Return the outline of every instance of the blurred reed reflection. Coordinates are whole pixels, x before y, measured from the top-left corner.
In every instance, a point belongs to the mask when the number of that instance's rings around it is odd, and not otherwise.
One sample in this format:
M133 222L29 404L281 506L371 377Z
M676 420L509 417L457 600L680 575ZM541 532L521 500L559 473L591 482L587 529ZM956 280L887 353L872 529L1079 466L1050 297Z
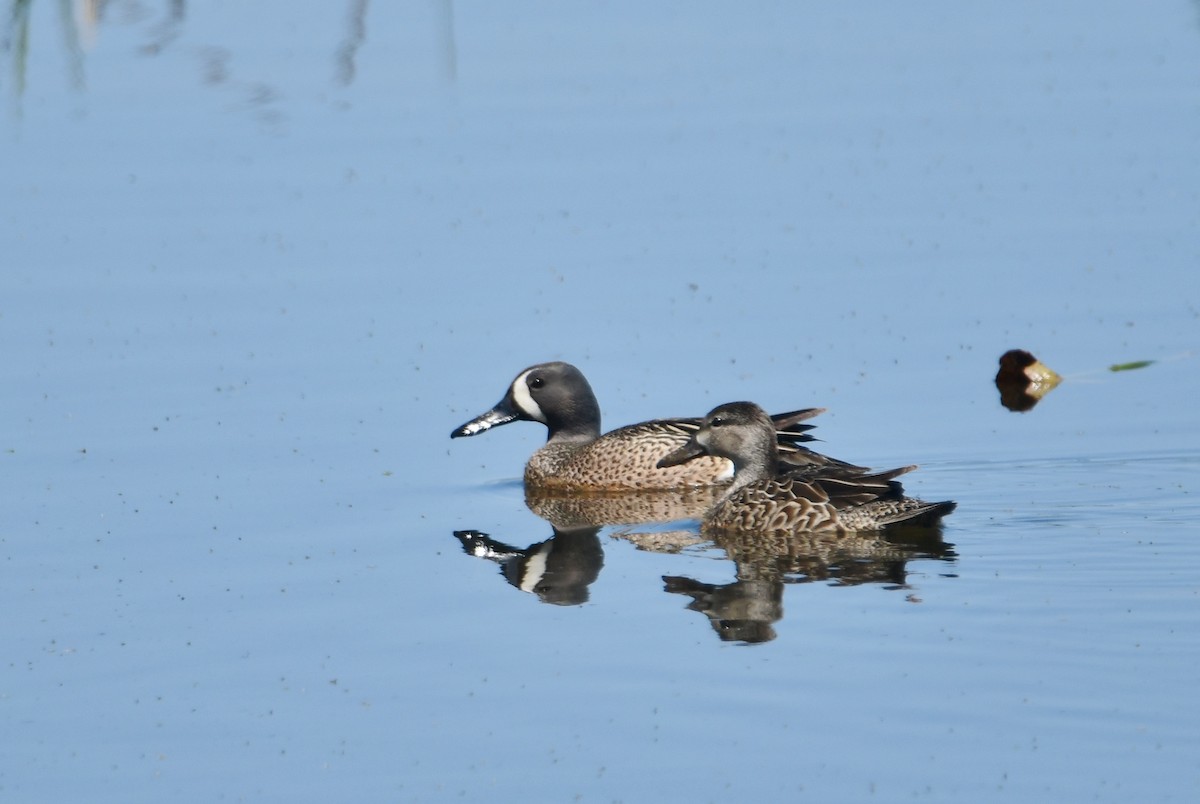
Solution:
M71 89L78 91L86 89L85 57L99 39L103 28L116 24L137 27L143 39L136 52L152 57L166 53L187 34L188 0L163 0L159 4L141 0L55 0L58 34L51 39L63 43ZM244 91L246 106L264 106L284 95L271 80L249 77L233 82L229 65L237 54L219 38L214 41L192 41L187 53L200 61L200 83L210 86L228 83ZM6 66L11 72L10 91L18 101L25 93L30 60L35 0L10 0L1 12L0 49L5 55ZM347 0L343 26L332 49L333 81L343 87L353 84L358 74L358 55L368 40L369 0ZM425 16L426 35L432 40L438 78L451 84L457 79L457 53L453 0L434 0L429 9L409 9L414 16Z
M68 78L73 91L85 88L84 50L93 40L102 0L83 0L73 3L68 0L59 0L57 4L61 41L66 52ZM4 26L0 39L0 48L7 58L12 75L12 92L18 99L25 93L32 23L33 0L12 0L4 17Z
M357 71L356 64L357 54L366 37L366 16L368 0L351 0L346 17L346 33L336 52L336 69L335 78L338 83L347 86L353 83Z
M183 33L183 29L186 18L186 0L167 0L162 17L147 28L147 33L149 40L142 48L142 53L146 55L156 55L167 48ZM107 0L98 0L91 4L97 7L93 20L93 32L104 8L108 4Z

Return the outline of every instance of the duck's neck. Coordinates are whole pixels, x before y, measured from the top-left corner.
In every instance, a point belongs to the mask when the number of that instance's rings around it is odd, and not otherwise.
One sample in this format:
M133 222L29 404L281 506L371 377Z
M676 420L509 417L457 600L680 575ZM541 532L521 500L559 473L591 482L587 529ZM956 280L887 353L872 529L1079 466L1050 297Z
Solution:
M600 424L597 420L593 422L577 423L567 426L549 426L547 444L586 444L596 440L600 435Z
M778 474L778 452L773 439L768 449L756 450L748 457L743 457L732 459L734 464L734 480L726 496L732 495L748 485L774 477Z
M593 396L589 394L572 402L571 404L547 419L546 423L548 428L547 444L570 444L575 445L586 444L596 440L601 434L601 415L598 403Z

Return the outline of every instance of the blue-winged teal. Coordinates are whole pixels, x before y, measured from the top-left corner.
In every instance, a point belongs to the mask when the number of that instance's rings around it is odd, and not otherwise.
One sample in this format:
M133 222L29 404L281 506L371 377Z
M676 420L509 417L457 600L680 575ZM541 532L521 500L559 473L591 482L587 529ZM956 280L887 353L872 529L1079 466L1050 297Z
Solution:
M540 422L548 427L548 440L527 462L524 475L526 485L544 490L589 491L678 488L729 483L734 472L730 461L717 457L701 457L685 466L657 467L660 459L687 442L701 424L698 418L659 419L623 427L602 435L600 408L589 383L576 367L563 361L535 365L519 373L498 405L451 432L451 438L476 435L492 428L519 420ZM778 415L768 419L780 459L786 463L805 464L814 463L853 467L802 447L798 442L811 440L804 422L824 409L811 408Z
M899 523L932 524L956 508L954 502L929 503L904 496L902 487L895 478L917 467L910 466L879 473L846 470L835 466L812 466L782 471L770 418L758 406L748 402L721 404L707 415L689 441L658 462L661 467L674 467L711 455L729 458L735 466L735 479L723 498L703 517L704 530L755 533L841 533L876 530Z

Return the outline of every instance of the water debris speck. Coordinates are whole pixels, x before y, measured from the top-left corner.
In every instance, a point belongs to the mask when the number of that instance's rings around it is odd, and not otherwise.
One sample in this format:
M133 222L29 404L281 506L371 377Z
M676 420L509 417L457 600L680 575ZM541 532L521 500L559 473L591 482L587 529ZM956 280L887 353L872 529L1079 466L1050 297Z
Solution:
M1149 366L1157 361L1152 360L1142 360L1124 363L1109 365L1109 371L1114 372L1128 371L1141 369Z

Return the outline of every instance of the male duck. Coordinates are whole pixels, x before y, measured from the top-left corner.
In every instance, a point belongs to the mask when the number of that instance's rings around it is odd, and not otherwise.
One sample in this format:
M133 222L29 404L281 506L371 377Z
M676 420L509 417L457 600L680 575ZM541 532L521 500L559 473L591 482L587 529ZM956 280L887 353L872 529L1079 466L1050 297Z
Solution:
M722 457L701 457L683 466L659 467L659 460L688 441L700 426L699 418L658 419L628 426L601 435L601 413L596 397L580 369L566 362L551 362L532 366L519 373L498 405L454 430L450 438L476 435L497 426L520 420L540 422L548 427L548 441L529 458L524 475L527 486L545 491L618 491L683 488L728 483L734 474L731 462ZM847 472L866 471L801 447L798 442L812 440L803 421L824 411L820 408L811 408L778 415L767 419L778 458L788 464L814 464L844 466Z
M660 467L676 467L713 455L731 459L736 470L732 486L704 517L703 530L745 533L820 533L837 534L876 530L899 523L933 525L956 508L954 501L930 503L904 496L902 486L895 478L917 467L909 466L878 473L815 465L789 470L780 464L771 420L760 407L747 401L720 405L707 415L688 441L658 462Z

